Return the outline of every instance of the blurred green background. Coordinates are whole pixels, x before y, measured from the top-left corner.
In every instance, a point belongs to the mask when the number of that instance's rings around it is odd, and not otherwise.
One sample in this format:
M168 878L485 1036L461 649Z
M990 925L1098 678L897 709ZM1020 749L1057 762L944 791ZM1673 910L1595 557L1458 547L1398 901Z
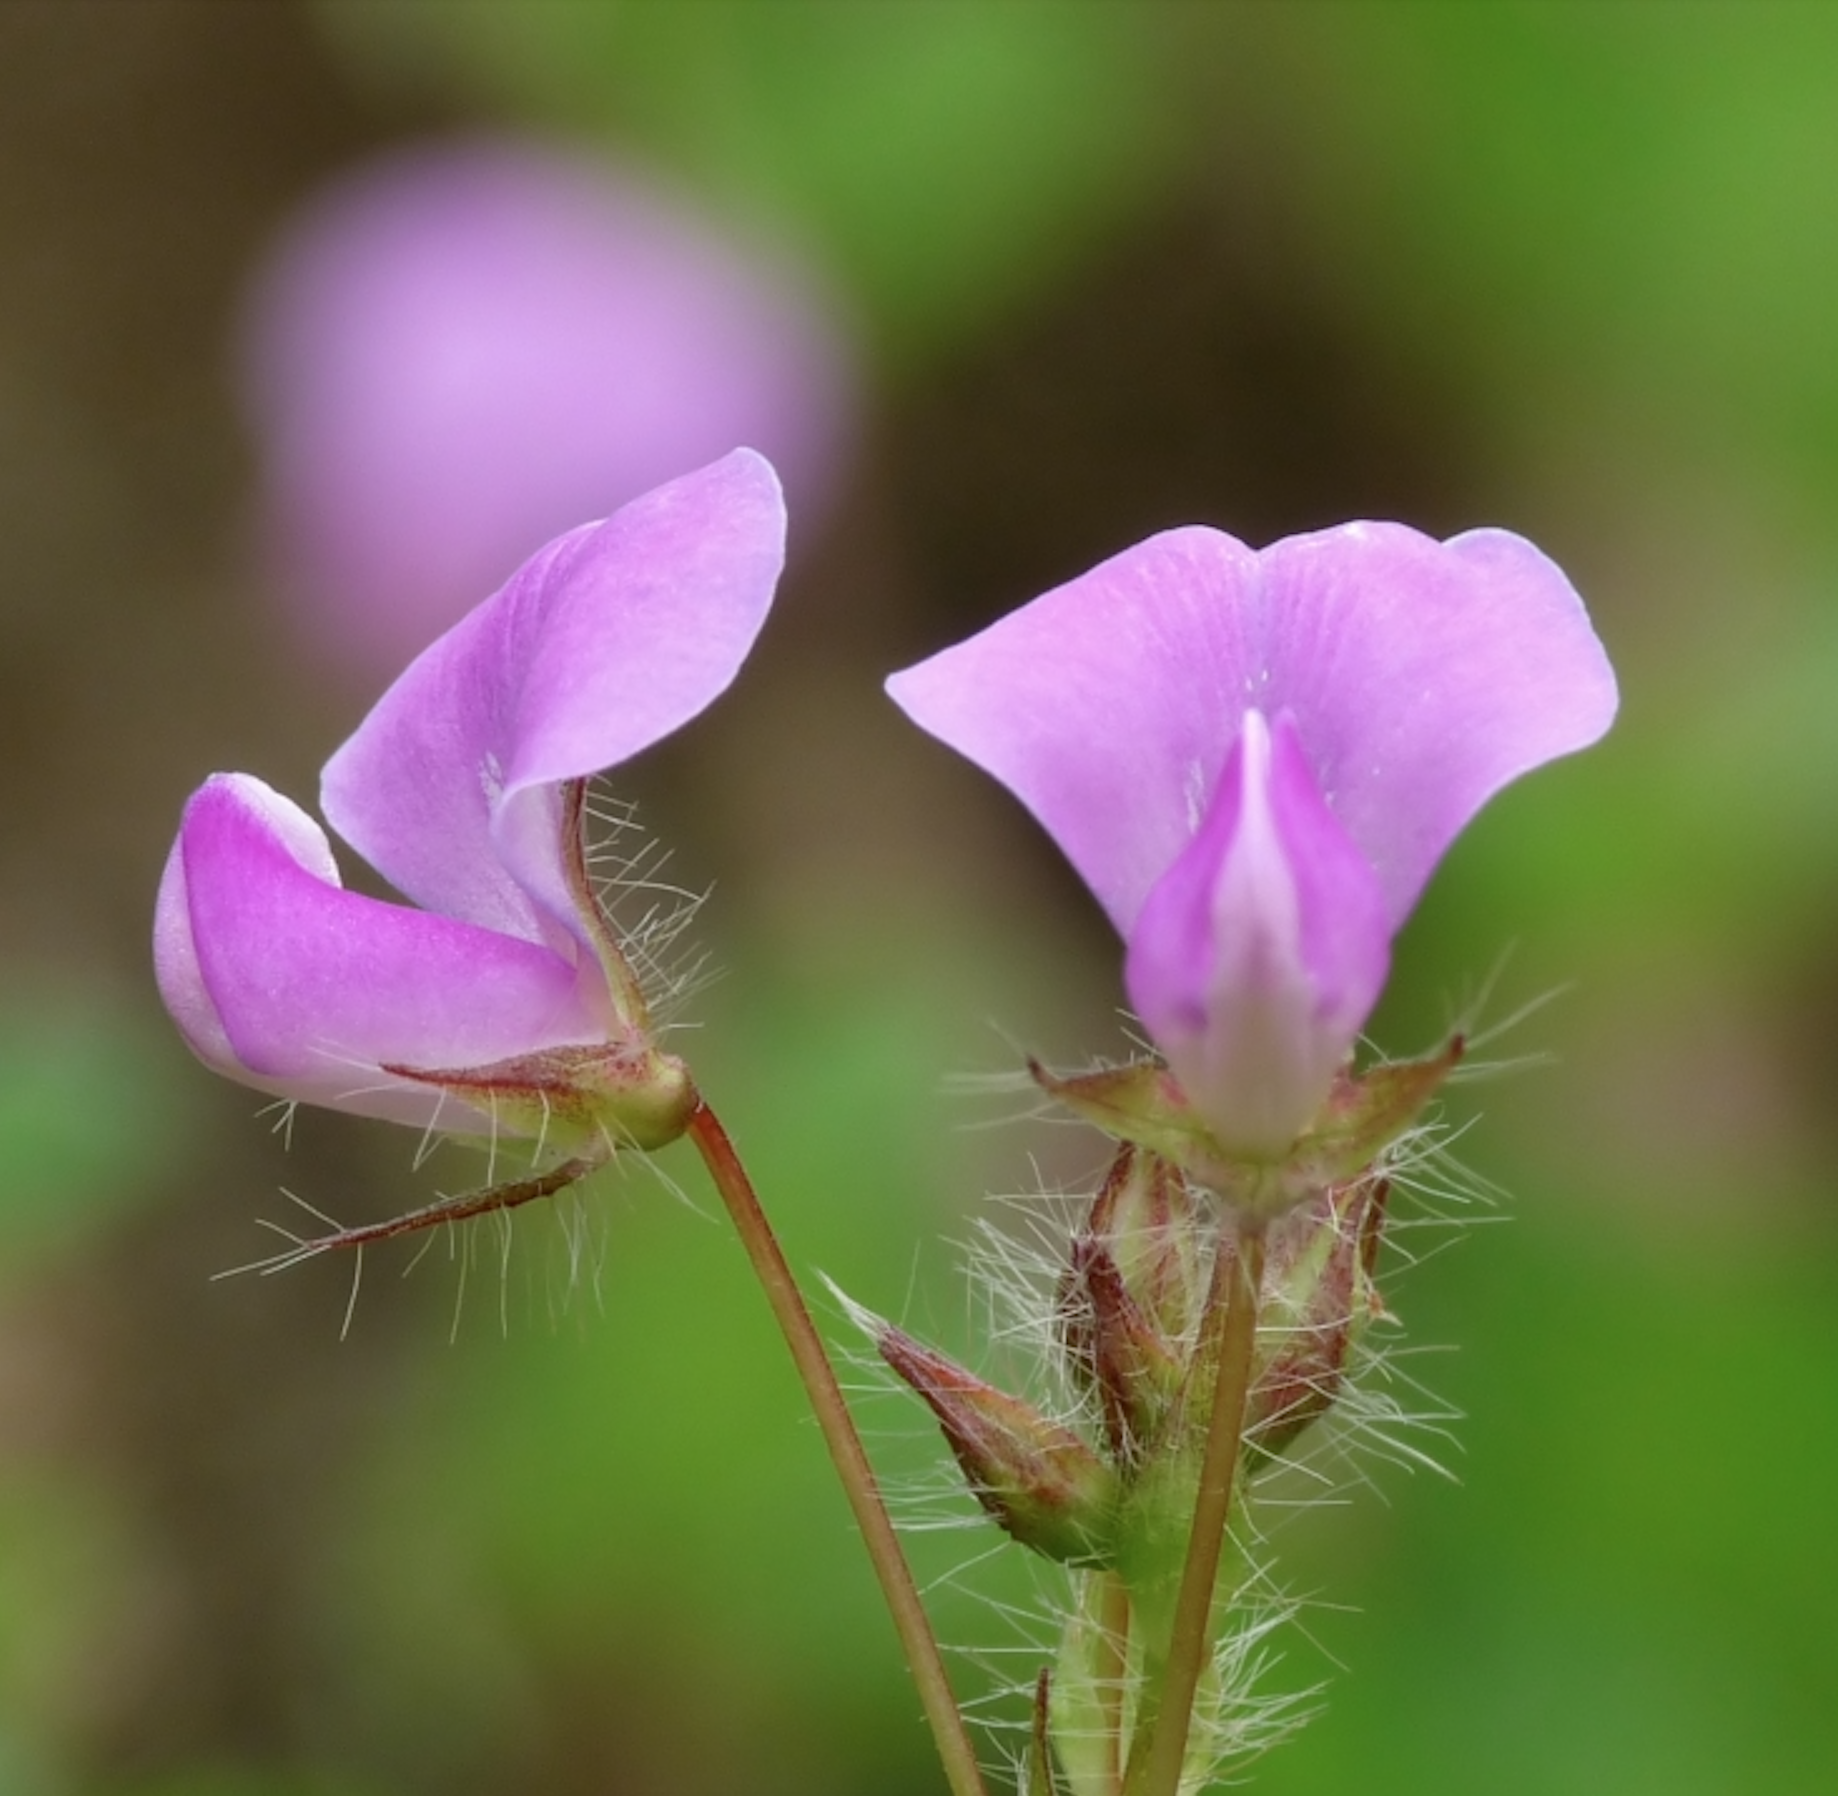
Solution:
M1037 0L623 4L8 0L0 18L0 1298L0 1792L22 1796L390 1796L410 1792L918 1795L942 1787L874 1590L759 1299L686 1154L591 1194L583 1267L554 1216L370 1267L345 1341L346 1265L209 1283L259 1252L287 1188L348 1218L406 1208L465 1171L380 1124L302 1115L290 1149L189 1059L161 1017L145 963L152 892L184 795L213 767L248 768L301 797L373 692L302 658L249 570L255 449L237 420L229 348L249 272L296 203L376 151L454 129L517 128L652 166L719 213L777 230L822 272L854 322L865 412L828 514L804 535L761 650L730 699L619 782L673 845L724 977L696 1001L695 1065L749 1155L795 1263L960 1344L968 1316L953 1252L989 1193L1087 1177L1099 1144L940 1093L941 1075L1115 1048L1118 951L1085 893L1001 793L897 721L878 678L1156 527L1210 520L1254 542L1357 515L1521 529L1572 574L1620 668L1625 708L1607 744L1504 795L1451 854L1405 937L1375 1037L1398 1052L1427 1046L1498 967L1486 1019L1563 988L1492 1051L1550 1061L1455 1093L1463 1159L1510 1194L1501 1214L1391 1287L1433 1391L1463 1411L1451 1482L1394 1470L1282 1533L1283 1571L1315 1603L1285 1641L1282 1678L1329 1685L1324 1714L1255 1772L1264 1792L1814 1794L1838 1765L1838 1101L1838 7L1781 3L1079 4ZM922 1537L946 1637L993 1651L1027 1640L968 1587L1025 1605L1033 1574L1003 1556L955 1578L993 1536ZM892 1472L932 1463L918 1416L880 1398L863 1415Z

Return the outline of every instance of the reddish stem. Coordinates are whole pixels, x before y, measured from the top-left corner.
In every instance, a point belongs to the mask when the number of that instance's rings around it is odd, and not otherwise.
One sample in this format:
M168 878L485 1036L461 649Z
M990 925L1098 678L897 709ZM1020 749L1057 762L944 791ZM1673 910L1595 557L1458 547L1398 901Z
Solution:
M785 1339L849 1501L903 1647L953 1796L988 1796L965 1724L955 1701L936 1640L871 1467L821 1339L736 1150L714 1113L699 1096L686 1128L726 1206Z

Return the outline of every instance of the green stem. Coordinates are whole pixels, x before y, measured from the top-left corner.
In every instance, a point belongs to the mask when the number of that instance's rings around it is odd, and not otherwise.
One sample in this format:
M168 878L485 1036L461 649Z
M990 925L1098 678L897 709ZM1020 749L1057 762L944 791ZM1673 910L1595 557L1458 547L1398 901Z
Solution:
M1107 1754L1101 1796L1121 1796L1124 1758L1123 1737L1131 1613L1129 1590L1123 1579L1113 1572L1092 1573L1100 1580L1098 1602L1100 1649L1094 1657L1094 1684L1102 1718L1101 1729Z
M738 1154L714 1112L698 1097L686 1130L701 1156L735 1226L790 1351L863 1538L903 1648L953 1796L988 1796L965 1724L952 1693L938 1645L825 1348Z
M1261 1229L1222 1239L1203 1329L1219 1333L1209 1427L1189 1541L1162 1673L1145 1694L1123 1787L1125 1796L1177 1796L1199 1681L1213 1651L1216 1586L1238 1466L1243 1423L1253 1369L1259 1295L1262 1283L1264 1244ZM1219 1275L1230 1258L1230 1292Z

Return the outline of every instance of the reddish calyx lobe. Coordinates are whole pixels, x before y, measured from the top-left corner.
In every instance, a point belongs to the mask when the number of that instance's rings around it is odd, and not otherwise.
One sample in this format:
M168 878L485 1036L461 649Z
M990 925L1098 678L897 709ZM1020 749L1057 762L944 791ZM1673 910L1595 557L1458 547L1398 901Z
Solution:
M684 1133L697 1097L686 1066L639 1037L616 1041L556 1047L476 1068L439 1069L387 1066L382 1070L416 1082L436 1086L517 1134L544 1138L561 1147L598 1142L608 1153L627 1147L649 1151L668 1144Z

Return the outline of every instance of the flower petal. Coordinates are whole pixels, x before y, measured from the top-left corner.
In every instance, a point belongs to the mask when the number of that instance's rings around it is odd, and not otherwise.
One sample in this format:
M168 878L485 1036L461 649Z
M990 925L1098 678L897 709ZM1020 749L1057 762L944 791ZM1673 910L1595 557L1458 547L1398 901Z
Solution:
M187 821L214 788L228 788L262 807L279 842L296 863L315 878L333 886L342 883L324 832L295 806L276 798L264 785L245 776L217 775L194 797L166 862L157 897L153 946L156 980L166 1007L195 1053L214 1070L237 1079L249 1076L232 1045L203 972L195 942L186 861Z
M1616 710L1615 680L1578 597L1558 569L1526 541L1501 530L1477 530L1442 544L1398 524L1354 523L1253 551L1219 531L1193 526L1156 535L887 683L912 718L1006 784L1052 834L1126 935L1152 885L1194 835L1246 708L1292 716L1324 798L1378 873L1393 927L1402 920L1447 844L1488 797L1520 773L1598 739Z
M1194 526L1153 537L887 681L888 692L914 721L1005 784L1041 822L1092 888L1120 931L1127 934L1149 889L1180 853L1198 825L1244 710L1262 699L1238 674L1256 662L1254 619L1259 579L1255 553L1222 532Z
M1273 734L1255 709L1247 713L1210 808L1194 838L1148 895L1129 936L1126 981L1132 1003L1213 1134L1229 1152L1251 1159L1280 1158L1314 1117L1384 983L1389 961L1389 928L1377 875L1319 794L1292 720L1281 717Z
M405 894L429 909L535 942L585 939L567 886L555 785L615 766L681 726L726 689L763 624L783 558L784 511L776 477L762 457L742 449L550 544L500 590L413 662L326 766L321 804L330 825Z
M393 1120L483 1130L490 1123L433 1088L380 1071L387 1064L438 1070L478 1066L559 1045L602 1039L608 1026L598 971L579 979L573 963L535 944L343 890L323 832L299 807L248 775L219 774L189 802L162 886L156 916L156 970L167 1005L195 1050L218 1071L278 1095Z
M1597 741L1613 720L1618 701L1615 678L1578 595L1557 566L1525 539L1500 529L1475 530L1441 543L1397 524L1357 523L1280 542L1264 553L1266 626L1273 703L1292 712L1327 801L1378 871L1394 928L1405 918L1445 849L1489 797L1520 774Z

